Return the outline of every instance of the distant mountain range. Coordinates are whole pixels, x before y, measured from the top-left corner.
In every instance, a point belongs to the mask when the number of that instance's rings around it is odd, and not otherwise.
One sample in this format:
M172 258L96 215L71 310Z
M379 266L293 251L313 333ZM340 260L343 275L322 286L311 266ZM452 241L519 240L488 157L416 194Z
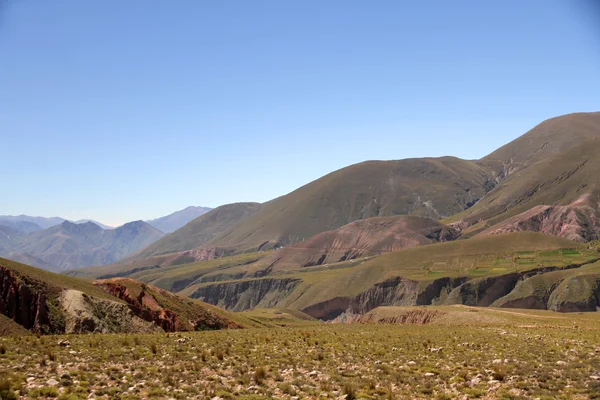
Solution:
M165 235L143 221L130 222L116 229L104 229L92 222L77 224L65 220L61 224L39 231L25 233L0 225L0 255L48 270L59 271L86 266L107 264L115 262L149 245Z
M25 233L43 230L60 224L67 220L60 217L36 217L25 215L14 216L6 215L2 215L0 218L0 225L7 226ZM111 229L115 228L91 219L82 219L77 221L69 221L76 224L80 224L88 222L92 222L104 229Z
M82 219L75 221L70 221L61 217L37 217L25 215L12 216L10 215L0 215L0 225L11 228L24 233L29 233L46 229L60 224L67 221L77 224L82 224L88 222L92 222L100 227L104 229L114 229L115 227L107 225L92 219ZM182 227L191 221L211 210L209 207L190 206L186 208L165 216L150 220L145 221L150 225L162 232L166 233L170 233Z
M147 222L141 221L131 222L117 228L111 227L89 219L72 222L60 217L34 217L25 215L15 216L0 216L0 255L24 263L48 270L59 271L95 265L102 265L117 262L145 248L166 235L156 226L163 227L168 232L178 228L211 209L203 207L189 207L170 215Z

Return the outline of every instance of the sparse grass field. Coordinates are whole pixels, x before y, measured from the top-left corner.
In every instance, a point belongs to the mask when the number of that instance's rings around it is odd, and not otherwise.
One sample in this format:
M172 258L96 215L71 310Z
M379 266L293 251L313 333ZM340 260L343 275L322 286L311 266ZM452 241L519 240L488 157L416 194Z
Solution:
M457 398L520 399L577 399L600 398L600 317L597 313L581 314L559 314L535 311L439 307L449 316L442 325L322 324L308 322L304 325L286 328L213 331L179 334L123 335L31 336L0 338L0 397L47 398L73 399L95 397L132 399L151 398L245 399L338 398L452 399ZM453 318L452 310L459 310L463 318ZM465 314L470 322L465 324Z

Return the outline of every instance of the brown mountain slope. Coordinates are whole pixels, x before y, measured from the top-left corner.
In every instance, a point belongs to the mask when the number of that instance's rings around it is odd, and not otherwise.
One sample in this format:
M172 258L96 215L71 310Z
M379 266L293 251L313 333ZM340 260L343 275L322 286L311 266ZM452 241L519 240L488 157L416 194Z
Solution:
M576 113L555 117L542 122L520 137L498 149L482 159L484 161L501 161L505 166L505 170L508 175L532 165L543 159L557 156L585 141L596 139L600 137L600 111L591 113Z
M481 162L500 163L504 166L501 175L507 175L495 188L473 207L447 220L446 222L462 221L463 226L476 225L470 230L474 233L484 230L502 221L541 205L565 206L577 201L585 195L596 197L600 189L600 156L600 113L580 113L553 118L537 126L524 135L484 158Z
M410 216L394 216L392 217L376 217L355 221L335 230L323 232L295 245L278 250L260 261L260 264L269 264L272 270L287 270L350 260L365 256L370 256L420 245L453 240L458 237L458 231L429 218Z
M492 169L474 162L450 157L387 161L370 161L350 166L334 172L304 186L295 191L264 204L259 211L206 244L209 247L227 247L239 250L264 249L293 244L325 231L336 229L355 220L380 216L415 215L439 219L464 210L484 196L497 183Z
M193 220L181 228L159 240L143 250L128 259L127 261L142 259L164 254L182 252L200 247L212 239L217 235L237 225L249 216L257 212L262 206L258 203L234 203L221 206L210 211Z

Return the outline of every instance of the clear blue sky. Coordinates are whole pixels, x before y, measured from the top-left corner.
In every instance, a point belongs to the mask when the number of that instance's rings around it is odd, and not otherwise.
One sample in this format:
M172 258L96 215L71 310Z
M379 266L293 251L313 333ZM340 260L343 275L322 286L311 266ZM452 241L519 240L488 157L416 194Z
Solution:
M215 206L236 201L265 201L286 193L333 170L364 160L451 155L470 159L482 157L547 118L571 112L600 110L600 20L591 0L445 1L342 1L324 0L272 1L4 0L0 15L0 128L2 151L0 214L58 215L70 219L91 218L110 224L161 216L189 205Z

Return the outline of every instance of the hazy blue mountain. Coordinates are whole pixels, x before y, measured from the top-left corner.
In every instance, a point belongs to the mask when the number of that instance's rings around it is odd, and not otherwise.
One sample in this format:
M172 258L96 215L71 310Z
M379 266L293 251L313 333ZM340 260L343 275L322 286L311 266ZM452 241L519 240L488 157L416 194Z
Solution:
M44 230L41 226L35 223L27 221L20 221L0 220L0 225L3 226L8 227L17 231L24 233L29 233L41 230Z
M211 208L205 207L190 206L182 210L177 211L169 215L155 219L146 221L148 223L160 231L167 233L171 233L187 224L187 223L212 210Z
M66 219L59 217L37 217L25 215L14 216L6 215L0 215L0 223L7 222L17 223L22 222L26 222L33 223L44 229L57 225L62 223Z
M67 219L60 217L37 217L25 215L14 216L6 215L2 215L0 218L0 225L7 226L25 233L30 233L36 231L43 230L58 225L67 220ZM75 221L69 221L78 224L82 224L90 221L104 229L113 229L114 227L106 225L97 221L90 219L83 219Z
M89 219L83 219L75 221L70 221L76 224L83 224L89 222L91 222L99 226L104 229L113 229L116 227L106 225L95 220Z
M104 229L91 221L79 224L64 220L61 224L27 234L6 226L0 225L0 256L1 256L49 270L58 271L94 265L102 265L112 263L122 259L148 246L164 236L163 232L142 221L131 222L114 229Z

